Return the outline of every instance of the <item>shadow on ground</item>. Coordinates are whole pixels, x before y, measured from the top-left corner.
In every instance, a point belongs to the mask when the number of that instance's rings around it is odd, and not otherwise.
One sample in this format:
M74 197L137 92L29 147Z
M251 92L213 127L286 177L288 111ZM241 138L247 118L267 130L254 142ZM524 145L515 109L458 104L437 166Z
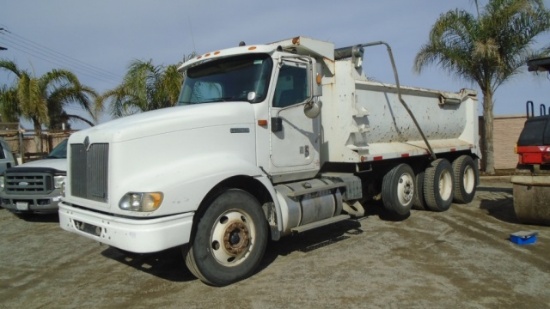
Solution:
M59 218L58 213L50 214L44 214L24 213L14 213L17 217L28 222L33 222L50 223L54 223L58 224L59 222Z
M496 187L482 186L478 186L477 188L477 192L488 192L507 193L512 194L513 192L513 188L505 187Z
M138 254L124 251L113 247L109 247L100 254L106 257L115 260L121 263L132 267L138 270L155 276L167 280L175 282L183 282L195 280L197 279L190 273L185 264L181 249L179 248L175 248L155 253L147 254Z
M501 221L511 223L520 223L516 216L514 209L513 192L513 188L507 187L501 187L479 186L477 189L477 197L480 201L480 209L487 211L488 214Z
M284 256L296 251L309 252L347 239L353 235L362 233L360 227L360 223L354 220L347 220L324 227L322 234L313 230L283 238L277 242L273 241L269 242L263 259L259 267L256 272L263 270L276 260L278 256ZM112 259L141 271L163 279L175 282L184 282L196 280L196 279L187 268L184 261L181 248L175 248L156 253L146 254L137 254L123 251L113 247L109 247L101 253L104 257Z

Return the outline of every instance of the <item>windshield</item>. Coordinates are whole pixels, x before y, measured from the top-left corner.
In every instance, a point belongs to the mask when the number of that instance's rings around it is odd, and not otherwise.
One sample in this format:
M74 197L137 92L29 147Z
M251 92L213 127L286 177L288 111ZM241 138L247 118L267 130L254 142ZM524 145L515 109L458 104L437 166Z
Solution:
M187 70L186 74L177 105L183 105L227 101L247 101L254 103L263 101L266 97L273 65L270 56L266 54L252 54L237 56L210 61Z
M67 144L68 140L66 139L60 143L50 152L46 158L56 159L67 158Z

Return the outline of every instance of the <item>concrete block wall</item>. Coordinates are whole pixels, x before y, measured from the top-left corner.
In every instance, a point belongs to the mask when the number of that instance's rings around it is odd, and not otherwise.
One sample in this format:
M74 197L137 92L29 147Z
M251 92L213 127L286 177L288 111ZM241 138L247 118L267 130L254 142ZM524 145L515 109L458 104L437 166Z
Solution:
M512 115L510 116L494 116L494 125L493 130L494 138L493 145L494 149L495 169L515 169L517 162L517 155L514 151L514 147L515 147L520 134L526 120L526 115ZM482 127L483 118L480 117L480 130Z

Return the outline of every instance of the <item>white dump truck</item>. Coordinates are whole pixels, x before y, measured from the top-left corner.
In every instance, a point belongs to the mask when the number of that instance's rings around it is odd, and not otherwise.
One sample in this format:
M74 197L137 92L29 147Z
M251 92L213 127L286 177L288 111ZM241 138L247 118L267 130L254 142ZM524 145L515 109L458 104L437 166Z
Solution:
M335 49L333 44L305 37L296 37L264 45L245 45L206 53L183 63L180 68L185 77L178 106L139 114L115 120L73 134L69 141L69 162L68 179L59 211L61 228L126 251L145 253L181 246L189 270L205 283L218 286L226 285L252 275L261 261L269 239L278 240L284 236L317 228L364 215L366 206L381 204L389 211L407 217L412 207L445 212L453 201L467 203L473 199L478 181L478 122L476 93L467 89L454 93L400 86L390 47L384 41ZM371 81L364 75L362 65L364 49L376 45L387 46L396 79L395 85Z

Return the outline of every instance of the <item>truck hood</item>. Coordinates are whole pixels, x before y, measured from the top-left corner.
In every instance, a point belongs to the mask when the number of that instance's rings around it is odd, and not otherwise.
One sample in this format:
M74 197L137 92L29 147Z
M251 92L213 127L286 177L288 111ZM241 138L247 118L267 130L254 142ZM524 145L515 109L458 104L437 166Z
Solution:
M183 106L179 106L161 109L128 116L107 122L103 124L84 130L72 134L71 141L82 142L88 135L91 143L108 141L113 142L121 142L143 137L148 136L153 136L178 131L202 128L206 127L250 123L254 123L254 111L250 103L246 102L217 102Z
M48 168L52 168L61 171L66 171L67 169L67 159L63 158L61 159L45 159L33 161L16 166L14 167L16 168L25 167L23 168L33 167Z

